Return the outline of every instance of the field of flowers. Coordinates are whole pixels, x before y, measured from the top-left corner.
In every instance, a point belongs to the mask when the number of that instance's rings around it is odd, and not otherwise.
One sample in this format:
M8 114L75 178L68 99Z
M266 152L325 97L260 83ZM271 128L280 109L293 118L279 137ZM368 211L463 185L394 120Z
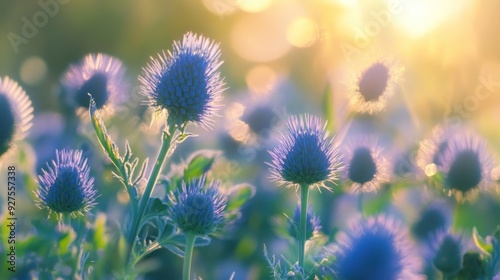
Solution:
M0 3L0 230L0 279L284 279L395 280L418 279L500 280L500 23L500 2L463 0L423 1L395 0L228 0L116 1L41 0L28 2L6 1Z

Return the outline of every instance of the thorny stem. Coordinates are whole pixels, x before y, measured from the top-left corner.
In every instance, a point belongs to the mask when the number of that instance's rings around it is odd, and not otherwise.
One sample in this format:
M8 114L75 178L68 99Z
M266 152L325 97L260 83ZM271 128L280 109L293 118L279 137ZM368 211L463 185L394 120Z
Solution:
M162 144L156 160L152 171L143 194L140 200L139 205L138 212L132 215L132 226L127 238L128 244L128 248L127 257L124 261L128 262L134 245L134 240L138 233L139 228L151 194L153 190L163 166L166 158L169 153L174 135L177 129L177 126L170 126L168 132L163 131Z

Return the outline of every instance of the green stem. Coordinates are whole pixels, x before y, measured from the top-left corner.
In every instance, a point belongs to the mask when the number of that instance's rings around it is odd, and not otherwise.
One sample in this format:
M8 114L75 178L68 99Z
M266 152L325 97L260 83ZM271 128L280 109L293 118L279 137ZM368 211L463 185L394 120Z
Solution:
M70 228L72 227L71 222L71 214L67 213L66 213L64 214L63 215L63 221L65 222L63 222L66 226Z
M133 213L132 218L132 225L131 229L127 238L128 244L128 248L127 257L125 261L128 262L134 245L134 240L138 233L140 223L141 223L147 205L151 194L157 181L157 179L162 169L163 165L171 147L172 140L174 136L175 132L177 128L174 126L170 126L168 132L163 131L162 144L156 160L152 171L143 194L139 202L139 207L137 213Z
M299 267L304 268L305 245L306 240L307 226L307 203L309 187L308 185L301 185L300 188L301 195L300 200L301 198L300 206L301 204L300 221L300 229L301 233L299 235Z
M186 244L184 257L183 268L183 280L190 280L191 266L191 264L193 252L196 235L192 233L187 233L186 236Z
M71 227L71 214L67 213L62 213L61 215L60 213L60 218L58 222L58 227L61 232L63 232L66 227L72 228Z
M358 210L362 217L364 216L363 209L363 192L359 192L358 195Z
M459 221L460 215L462 211L462 204L458 202L455 202L454 209L452 225L452 229L455 230L459 229L458 228Z

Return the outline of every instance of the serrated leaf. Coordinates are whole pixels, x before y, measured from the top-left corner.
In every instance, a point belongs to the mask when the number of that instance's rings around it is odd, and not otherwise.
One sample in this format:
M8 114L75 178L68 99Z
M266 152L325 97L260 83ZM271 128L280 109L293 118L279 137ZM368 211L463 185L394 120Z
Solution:
M184 132L186 133L182 133L178 134L176 138L175 137L175 142L177 143L181 143L187 139L191 137L196 137L197 135L192 133Z
M123 158L124 163L125 162L129 161L130 157L131 159L132 153L131 148L129 143L127 139L125 146L125 154Z
M475 226L473 229L473 235L472 235L475 245L483 252L488 255L491 255L492 251L493 253L493 248L492 244L486 242L486 240L482 237L479 234Z
M196 151L193 155L191 155L188 161L188 165L184 171L184 181L188 181L194 178L200 177L211 169L212 165L214 162L216 157L220 155L220 151L206 150Z
M173 253L174 254L182 258L184 258L184 252L176 246L171 244L164 244L166 245L162 245L162 247L167 249Z
M234 186L229 192L226 210L230 212L236 210L240 208L250 199L255 195L255 187L249 184L241 184Z
M145 174L146 171L148 166L149 158L146 158L143 162L141 166L141 168L138 175L137 176L134 182L133 181L133 186L135 186L144 178Z
M120 167L120 158L118 148L109 135L103 122L99 112L98 111L94 100L91 96L89 110L90 117L96 134L99 141L105 152L113 163L114 163L116 167Z

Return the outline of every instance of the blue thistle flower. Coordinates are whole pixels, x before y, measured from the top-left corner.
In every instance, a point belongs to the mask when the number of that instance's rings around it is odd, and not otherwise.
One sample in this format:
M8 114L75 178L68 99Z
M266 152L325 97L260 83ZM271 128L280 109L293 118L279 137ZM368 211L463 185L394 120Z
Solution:
M399 82L403 68L399 66L396 62L388 59L379 59L364 66L363 69L356 74L352 76L349 85L348 91L350 102L358 112L371 114L383 110L386 105L388 98L393 95L396 84Z
M377 191L381 184L389 180L390 172L388 162L382 153L382 149L377 145L375 140L362 137L354 139L349 139L342 151L342 157L345 168L342 173L342 177L344 180L352 182L350 190L354 192L360 191L363 192Z
M435 234L426 252L426 259L432 260L433 266L446 275L453 275L459 272L462 266L462 257L468 246L467 240L463 234L458 235L443 231Z
M471 198L486 186L491 180L490 173L493 167L493 159L487 148L486 142L477 136L470 133L456 134L448 143L448 147L444 153L442 159L442 165L441 170L444 175L444 188L455 195L459 200L463 198Z
M89 106L90 98L89 94L93 97L96 103L96 108L100 109L106 106L109 108L124 101L124 95L127 86L125 82L125 70L122 63L119 59L103 54L100 53L96 54L89 54L77 65L71 65L62 80L62 84L64 91L64 95L63 99L66 105L73 109L82 108L87 109Z
M14 81L8 77L0 78L0 147L0 157L7 153L15 142L24 138L31 126L33 108L30 100L23 89Z
M158 55L158 59L152 58L150 63L143 71L143 75L138 78L142 84L141 89L143 93L148 99L149 105L156 107L160 110L166 109L168 113L168 124L181 127L191 122L206 127L210 126L217 107L216 103L221 99L220 95L225 85L217 69L221 66L219 45L204 37L190 32L184 35L182 42L174 41L173 50Z
M326 130L326 124L323 125L321 119L314 116L307 115L303 116L292 116L287 123L287 134L283 135L282 139L277 148L269 152L273 159L269 164L272 175L272 179L282 184L292 185L324 186L324 182L336 180L336 172L340 170L340 159L337 149L333 147L333 140L329 138L329 134Z
M82 155L82 151L78 150L69 150L63 149L62 151L56 150L56 160L52 162L52 167L47 162L47 170L42 170L43 174L38 176L37 182L39 187L35 193L38 199L37 205L41 208L46 208L59 214L67 213L72 214L82 214L88 211L95 205L96 193L94 186L94 178L90 177L90 169L87 164L87 160Z
M270 129L272 126L273 121L275 121L277 117L276 113L272 110L274 109L268 105L258 105L250 110L246 110L241 119L248 125L252 132L258 134Z
M306 240L310 239L314 234L318 232L322 229L321 222L320 218L314 214L311 207L308 207L307 212L307 223L306 230L307 228L306 236ZM293 215L293 224L288 220L288 231L290 235L294 238L298 239L297 231L299 227L300 223L300 203L296 208Z
M411 231L413 235L419 240L424 241L430 241L433 236L437 233L446 229L450 226L451 222L451 210L442 202L433 202L424 208L420 213L418 218L411 227Z
M448 123L443 123L433 129L430 136L426 139L420 142L419 149L416 158L416 162L420 169L428 176L433 176L438 170L442 166L443 156L448 147L449 140L455 135L457 134L460 129L460 127L453 126Z
M396 280L419 279L418 272L420 268L420 264L413 251L406 232L402 227L391 219L381 216L354 221L348 232L341 234L338 239L338 245L337 252L334 253L336 258L332 268L335 279L348 280Z
M205 189L206 176L191 180L188 184L182 182L182 189L178 189L170 194L171 206L169 209L169 215L176 225L180 229L185 233L192 233L198 235L211 235L220 226L224 224L224 213L228 197L218 192L220 182L211 182Z
M389 68L381 62L376 62L364 70L359 80L358 87L359 92L367 102L378 100L384 93L387 87L389 80Z

